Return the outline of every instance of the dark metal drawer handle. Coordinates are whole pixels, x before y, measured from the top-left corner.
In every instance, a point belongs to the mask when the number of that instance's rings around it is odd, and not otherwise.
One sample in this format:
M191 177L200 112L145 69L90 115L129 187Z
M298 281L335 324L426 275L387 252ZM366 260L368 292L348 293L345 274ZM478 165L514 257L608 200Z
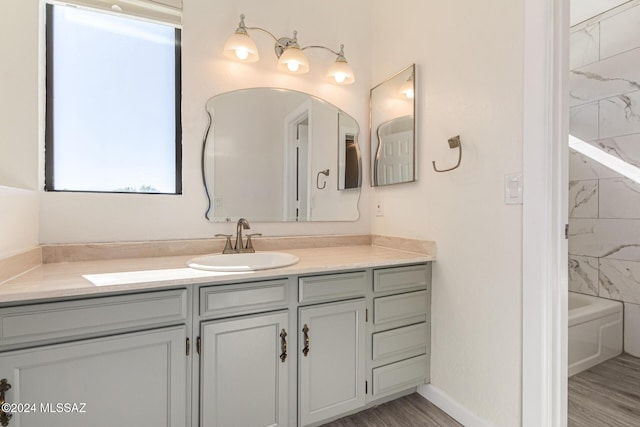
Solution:
M302 331L304 335L304 342L305 344L302 352L306 358L310 350L309 345L310 342L308 333L309 331L307 324L305 324L302 330Z
M0 381L0 408L5 402L5 392L11 389L11 385L5 378ZM9 426L9 420L12 418L12 414L7 413L0 409L0 424L4 427Z
M281 332L280 334L281 340L281 346L282 352L280 356L281 361L284 363L287 357L287 343L286 338L287 334L284 328Z

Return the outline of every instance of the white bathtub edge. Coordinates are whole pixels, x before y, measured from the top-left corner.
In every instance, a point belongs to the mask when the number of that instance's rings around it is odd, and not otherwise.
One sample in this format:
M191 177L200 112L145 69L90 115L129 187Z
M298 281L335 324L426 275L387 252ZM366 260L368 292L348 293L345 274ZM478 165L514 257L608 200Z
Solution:
M573 297L578 299L591 301L589 305L568 311L568 321L569 327L577 325L588 321L606 316L611 314L623 312L623 303L620 301L611 300L584 294L573 292L569 292L569 298Z
M575 298L585 304L569 311L568 345L569 357L568 375L569 377L619 355L623 353L623 306L621 302L602 299L596 297L570 293L569 298Z

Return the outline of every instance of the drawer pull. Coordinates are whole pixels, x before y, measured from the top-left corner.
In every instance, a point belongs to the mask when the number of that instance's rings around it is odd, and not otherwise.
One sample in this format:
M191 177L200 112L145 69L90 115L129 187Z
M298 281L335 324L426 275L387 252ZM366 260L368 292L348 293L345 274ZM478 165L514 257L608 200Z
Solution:
M302 351L302 352L306 358L310 350L309 346L309 342L310 342L308 333L309 331L307 324L305 324L302 330L302 331L304 335L304 339L305 345Z
M5 401L5 392L11 389L11 385L5 378L0 381L0 406L4 405ZM9 421L12 417L12 414L7 413L0 409L0 424L5 427L9 425Z
M286 338L287 334L284 328L281 332L280 334L281 340L281 346L282 352L280 356L281 361L284 363L287 357L287 343Z

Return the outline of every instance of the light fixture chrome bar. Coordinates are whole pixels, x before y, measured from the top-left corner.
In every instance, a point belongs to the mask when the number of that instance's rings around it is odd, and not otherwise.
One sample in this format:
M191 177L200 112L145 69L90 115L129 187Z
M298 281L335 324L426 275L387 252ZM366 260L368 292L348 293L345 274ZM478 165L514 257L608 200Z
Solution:
M324 49L337 56L335 61L329 68L327 75L339 84L349 84L355 81L353 72L344 55L344 45L340 45L340 50L336 51L326 46L320 45L299 46L297 38L297 31L293 31L293 38L283 37L279 38L269 31L261 27L247 27L244 21L245 15L241 14L239 23L234 35L230 37L225 45L224 54L227 58L249 62L254 62L259 60L258 52L254 42L249 37L248 30L256 30L265 33L275 41L275 53L278 58L278 69L288 72L300 74L308 72L309 68L308 60L302 51L309 49Z
M247 30L258 30L263 32L267 34L275 41L276 45L280 46L282 48L286 48L287 46L282 44L276 36L272 34L272 33L265 29L260 27L243 27Z
M344 57L343 48L344 45L341 45L341 49L339 52L335 51L332 49L325 46L317 45L309 45L311 46L306 46L301 48L301 50L316 48L324 49L329 51L335 55Z

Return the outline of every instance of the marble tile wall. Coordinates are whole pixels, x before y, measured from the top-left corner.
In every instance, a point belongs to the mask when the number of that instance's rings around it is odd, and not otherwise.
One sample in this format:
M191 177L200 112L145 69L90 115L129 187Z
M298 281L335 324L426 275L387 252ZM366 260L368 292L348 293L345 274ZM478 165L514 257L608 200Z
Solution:
M625 351L640 357L640 183L623 176L580 153L570 150L569 157L569 287L571 291L622 301L625 305ZM570 133L609 154L640 168L640 4L617 13L606 16L601 20L572 29L570 43Z

